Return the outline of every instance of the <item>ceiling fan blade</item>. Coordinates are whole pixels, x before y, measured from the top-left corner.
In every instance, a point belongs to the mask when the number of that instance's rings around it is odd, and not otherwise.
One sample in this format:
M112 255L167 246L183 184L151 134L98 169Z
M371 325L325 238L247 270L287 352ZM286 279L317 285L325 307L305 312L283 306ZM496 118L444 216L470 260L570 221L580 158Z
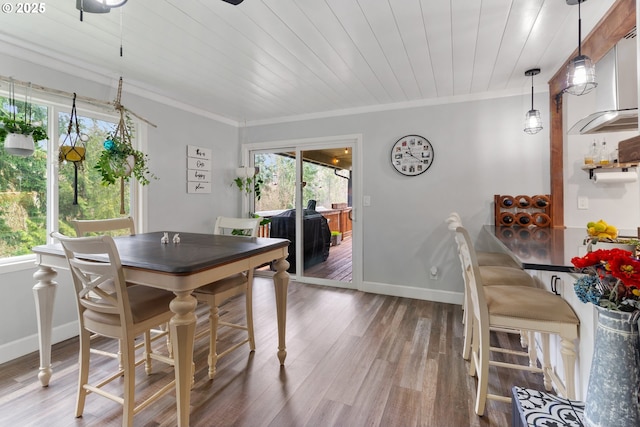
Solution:
M233 5L237 5L241 3L244 0L222 0Z

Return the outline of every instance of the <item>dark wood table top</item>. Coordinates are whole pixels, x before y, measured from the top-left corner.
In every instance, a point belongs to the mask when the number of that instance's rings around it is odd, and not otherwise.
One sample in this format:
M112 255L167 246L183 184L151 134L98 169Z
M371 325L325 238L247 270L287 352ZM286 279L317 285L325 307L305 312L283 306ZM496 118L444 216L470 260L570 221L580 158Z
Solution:
M219 266L276 249L287 247L290 242L285 239L242 237L237 236L189 233L170 231L168 244L161 243L164 232L152 232L114 238L123 266L152 270L173 274L189 274ZM32 251L37 254L65 255L60 244L35 246ZM179 233L180 243L175 244L171 241L175 233Z

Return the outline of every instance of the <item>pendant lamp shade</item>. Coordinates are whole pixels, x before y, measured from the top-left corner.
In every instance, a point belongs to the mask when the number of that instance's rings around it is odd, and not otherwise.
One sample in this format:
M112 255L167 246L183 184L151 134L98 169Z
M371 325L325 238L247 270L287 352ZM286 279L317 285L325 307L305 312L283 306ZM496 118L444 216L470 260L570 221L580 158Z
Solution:
M525 71L525 76L531 76L531 108L526 114L525 119L525 123L524 132L528 134L535 134L543 129L542 123L541 116L539 111L534 109L534 95L533 76L539 74L541 69L536 68Z
M585 55L579 55L571 60L567 68L567 74L566 91L573 95L579 96L588 93L597 86L596 80L595 67L591 59Z
M579 96L588 93L597 86L596 79L595 67L591 59L587 56L582 54L581 49L581 21L580 4L587 0L566 0L568 5L578 5L578 55L569 62L567 69L565 91L573 95Z
M6 136L4 144L4 148L6 152L13 155L26 157L32 155L35 149L34 141L33 136L29 134L10 133Z

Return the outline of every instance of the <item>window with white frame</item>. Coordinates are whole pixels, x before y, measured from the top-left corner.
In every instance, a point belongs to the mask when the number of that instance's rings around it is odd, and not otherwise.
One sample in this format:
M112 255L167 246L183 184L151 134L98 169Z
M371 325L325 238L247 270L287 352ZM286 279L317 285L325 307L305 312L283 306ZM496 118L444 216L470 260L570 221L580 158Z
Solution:
M70 116L69 107L59 105L54 102L33 101L30 107L33 120L41 121L48 131L49 139L37 142L33 156L21 157L7 153L4 148L4 142L0 142L0 264L22 255L29 255L33 246L47 243L47 234L56 229L67 235L75 235L70 221L74 219L98 219L122 216L120 212L120 185L102 186L100 173L93 168L102 150L105 139L114 129L118 121L117 116L94 112L78 111L78 122L81 134L87 135L85 161L78 164L77 171L73 162L59 161L59 145L67 132ZM8 97L0 95L0 117L13 113L15 104L17 115L22 116L27 106L22 102L9 102ZM125 215L132 215L130 211L136 193L131 191L131 185L125 185ZM77 204L74 195L75 181L77 181Z

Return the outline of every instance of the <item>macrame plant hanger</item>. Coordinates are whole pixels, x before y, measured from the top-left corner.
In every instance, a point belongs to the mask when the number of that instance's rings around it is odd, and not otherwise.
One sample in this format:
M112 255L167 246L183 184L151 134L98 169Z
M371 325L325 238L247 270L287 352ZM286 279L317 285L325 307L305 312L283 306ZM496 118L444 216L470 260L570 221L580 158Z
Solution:
M73 163L74 167L74 194L73 205L78 205L78 169L83 169L83 162L85 159L86 150L85 143L88 139L88 136L80 133L80 130L77 117L76 104L76 93L74 93L72 106L69 123L67 128L67 132L61 145L59 151L59 162L62 163L67 161Z
M114 102L115 109L120 112L120 119L114 134L114 138L119 138L122 143L132 146L131 139L131 135L128 129L125 114L125 109L121 102L123 80L120 76L118 88L117 96ZM124 177L120 177L120 214L124 215L125 213L124 199L125 181Z

